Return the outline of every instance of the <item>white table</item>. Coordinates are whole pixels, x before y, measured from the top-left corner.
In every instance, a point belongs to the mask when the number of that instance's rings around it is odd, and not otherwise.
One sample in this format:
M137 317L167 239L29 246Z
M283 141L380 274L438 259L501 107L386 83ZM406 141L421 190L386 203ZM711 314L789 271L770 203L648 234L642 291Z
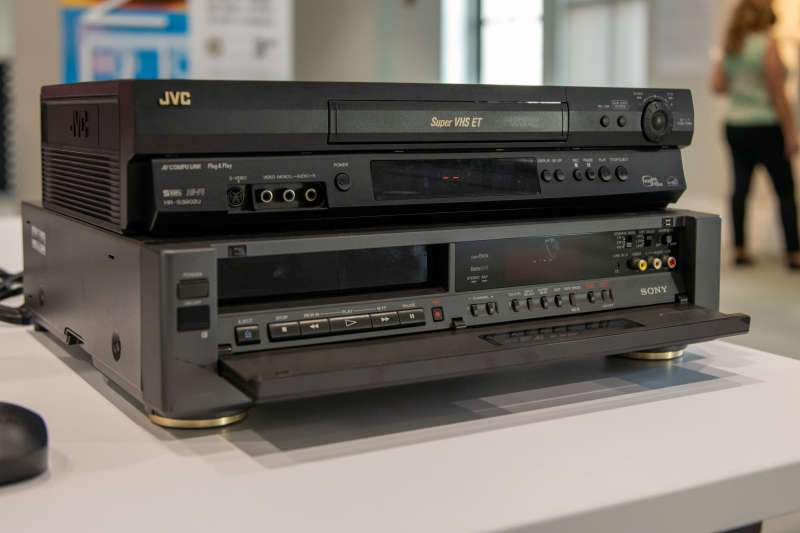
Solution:
M219 431L169 430L152 425L142 412L76 352L72 356L49 337L26 328L0 327L0 399L25 406L43 415L51 434L50 471L35 480L0 488L0 531L118 532L189 531L380 531L715 532L800 509L800 362L721 342L693 346L683 359L669 364L606 358L588 358L484 376L258 407L245 422Z

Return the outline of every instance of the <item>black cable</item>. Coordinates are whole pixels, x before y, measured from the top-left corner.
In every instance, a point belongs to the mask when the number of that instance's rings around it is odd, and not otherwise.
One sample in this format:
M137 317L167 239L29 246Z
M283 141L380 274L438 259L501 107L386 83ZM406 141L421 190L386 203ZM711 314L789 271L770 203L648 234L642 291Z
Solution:
M22 285L23 277L23 273L11 274L0 268L0 301L23 294L23 289ZM32 317L29 311L24 305L19 307L12 307L0 304L0 321L20 325L29 325L33 323Z

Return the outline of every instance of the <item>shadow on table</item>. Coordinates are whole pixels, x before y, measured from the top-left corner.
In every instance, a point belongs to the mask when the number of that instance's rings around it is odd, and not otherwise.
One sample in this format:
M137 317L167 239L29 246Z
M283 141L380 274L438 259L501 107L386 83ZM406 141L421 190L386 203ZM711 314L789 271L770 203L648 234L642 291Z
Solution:
M751 364L745 355L726 357L724 369L712 366L713 358L701 346L693 347L680 359L669 362L639 361L615 357L586 357L506 369L481 375L256 406L242 423L218 430L174 430L157 427L149 422L138 402L91 367L91 357L62 347L47 336L40 341L136 423L163 441L177 439L199 455L219 452L218 446L209 448L207 438L219 436L266 467L277 467L430 441L682 397L757 383L729 370Z

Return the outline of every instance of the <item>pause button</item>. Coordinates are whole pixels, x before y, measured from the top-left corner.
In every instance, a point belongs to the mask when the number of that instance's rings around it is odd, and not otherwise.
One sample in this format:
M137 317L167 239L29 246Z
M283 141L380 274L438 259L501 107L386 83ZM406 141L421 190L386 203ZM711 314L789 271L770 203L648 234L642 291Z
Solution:
M426 321L424 313L422 309L413 309L411 310L407 310L399 311L399 315L400 321L401 326L412 326L425 325Z

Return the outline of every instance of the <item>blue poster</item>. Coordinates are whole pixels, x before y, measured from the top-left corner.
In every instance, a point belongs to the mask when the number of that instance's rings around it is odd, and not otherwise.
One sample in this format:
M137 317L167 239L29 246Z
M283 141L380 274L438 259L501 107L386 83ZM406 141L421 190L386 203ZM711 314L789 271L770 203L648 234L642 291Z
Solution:
M62 45L64 82L97 81L125 78L182 79L189 77L189 51L188 18L185 0L62 0Z

